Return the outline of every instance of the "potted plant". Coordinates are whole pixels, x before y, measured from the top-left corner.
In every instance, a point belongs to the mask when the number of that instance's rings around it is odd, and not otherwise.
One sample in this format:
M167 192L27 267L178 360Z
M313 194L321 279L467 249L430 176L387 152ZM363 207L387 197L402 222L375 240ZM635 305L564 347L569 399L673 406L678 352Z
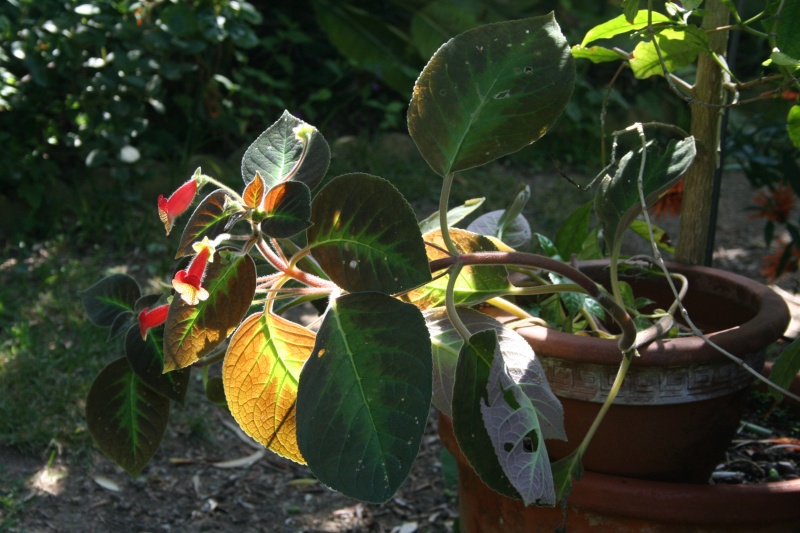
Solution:
M418 451L432 402L452 419L454 441L483 485L524 505L552 506L566 500L588 445L643 346L672 335L683 288L670 312L643 307L629 296L619 243L634 219L684 174L696 156L695 140L689 135L658 144L641 124L630 129L643 141L607 168L594 205L610 255L605 289L578 265L545 255L516 251L527 246L525 221L519 214L527 192L519 193L508 211L481 216L470 231L454 227L474 206L450 207L449 198L455 174L522 149L547 133L570 98L575 76L573 55L552 14L541 17L486 25L456 36L436 52L417 80L408 115L409 130L424 159L443 179L438 215L421 222L390 181L359 172L326 179L331 151L319 130L286 112L254 141L242 156L242 187L237 190L198 171L172 195L158 198L158 211L169 235L177 218L199 199L177 243L177 266L168 294L143 295L135 280L120 274L102 280L81 295L90 320L124 337L125 356L109 364L94 381L85 404L89 429L100 449L135 477L144 468L165 432L171 401L183 401L192 367L201 372L209 397L227 408L246 433L280 455L305 464L321 482L354 498L371 502L386 502L404 481ZM488 305L531 318L508 298L555 293L553 309L566 310L558 321L570 331L582 323L612 346L619 372L583 442L552 467L544 440L566 438L563 410L535 353L515 329L481 311ZM322 319L316 332L283 316L284 311L310 300L320 305ZM580 233L589 212L585 209L569 220L570 232ZM656 258L639 271L650 277L664 265ZM514 285L510 272L526 276L535 283ZM580 243L596 242L597 236L587 229ZM770 343L785 327L779 315ZM202 198L199 192L204 186L214 189ZM208 371L219 364L221 378Z

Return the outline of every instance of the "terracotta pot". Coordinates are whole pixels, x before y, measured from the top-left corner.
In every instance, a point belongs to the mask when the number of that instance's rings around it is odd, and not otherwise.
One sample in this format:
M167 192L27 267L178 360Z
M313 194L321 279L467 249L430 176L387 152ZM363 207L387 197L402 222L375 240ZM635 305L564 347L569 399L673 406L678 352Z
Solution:
M456 444L450 417L439 415L439 432L443 444L456 458L459 476L459 524L461 533L521 533L552 532L564 525L569 533L612 533L720 532L787 532L800 531L800 480L750 485L707 485L650 481L586 472L583 478L575 484L568 501L566 520L560 508L525 507L521 501L507 498L489 489L474 472Z
M634 360L621 390L591 443L584 457L585 468L594 472L661 481L705 483L726 449L737 428L752 377L743 369L719 353L698 337L691 336L657 341L639 350L642 355ZM689 292L684 301L692 320L717 344L741 358L758 371L763 367L763 349L782 335L789 322L789 313L783 300L767 287L745 277L706 267L669 264L670 269L689 278ZM563 457L573 450L582 439L604 400L617 372L621 356L615 340L572 335L536 326L516 330L529 342L544 366L550 386L563 404L568 441L546 441L552 459ZM672 300L668 287L658 277L623 279L632 285L634 294L654 300L659 308L667 308ZM596 281L608 286L607 261L581 263L580 269Z

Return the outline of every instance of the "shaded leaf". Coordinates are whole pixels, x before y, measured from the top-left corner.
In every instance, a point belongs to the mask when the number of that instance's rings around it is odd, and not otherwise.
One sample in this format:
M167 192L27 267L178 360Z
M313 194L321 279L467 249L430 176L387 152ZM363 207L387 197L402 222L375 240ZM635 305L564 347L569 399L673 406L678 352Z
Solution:
M247 434L268 448L282 456L300 463L305 462L297 446L295 408L300 370L314 347L315 334L310 330L276 315L261 312L251 315L241 324L232 337L223 364L222 373L225 396L232 415Z
M350 497L369 502L384 502L391 498L406 478L418 453L431 402L431 345L422 315L418 309L381 293L368 292L345 295L333 301L321 325L313 352L301 371L297 402L297 437L300 450L312 472L324 483Z
M473 305L507 293L510 285L506 268L500 265L463 266L455 283L454 300L457 305ZM408 293L405 297L408 301L424 309L442 305L445 298L449 275L445 275L437 278L423 286ZM484 236L456 228L451 228L450 235L457 249L461 254L484 251L498 251L496 244ZM430 244L427 248L429 261L448 257L440 231L436 230L425 235L424 240Z
M480 165L517 151L538 139L551 127L568 102L575 80L574 64L570 49L553 16L549 14L541 17L490 24L462 33L442 46L431 59L417 80L408 113L409 131L420 152L434 171L443 176Z
M80 293L81 301L89 319L95 326L110 327L121 317L126 317L132 312L137 301L141 295L141 291L135 280L126 274L114 274L99 281L84 291Z
M447 213L447 223L448 227L452 227L478 209L484 202L486 198L476 198L465 201L462 205L449 209ZM439 211L437 211L420 222L419 225L421 233L424 234L440 228L439 217Z
M281 117L264 131L247 149L242 160L242 178L247 185L259 173L264 180L268 189L280 183L289 179L304 183L311 189L317 186L326 173L330 162L330 149L322 134L308 124L284 111ZM306 128L307 134L304 141L294 132L295 128Z
M622 158L613 177L607 175L603 178L595 197L595 211L603 229L603 235L611 251L619 244L622 234L633 220L642 210L638 189L638 179L641 167L642 148L626 153ZM642 186L647 207L651 206L661 194L673 186L687 170L693 161L696 153L694 137L688 137L680 141L670 141L663 151L658 145L652 142L648 143L645 169L642 178Z
M421 56L425 58L431 57L443 43L458 34L482 24L501 21L504 17L493 10L485 2L473 1L438 0L429 3L419 10L415 11L409 27L410 35L416 48Z
M496 237L508 246L516 250L526 249L531 244L532 233L530 225L525 217L521 215L517 215L505 228L501 227L501 222L506 210L495 210L482 215L468 225L467 230L478 234Z
M453 397L453 431L459 446L475 472L487 486L505 496L515 499L520 499L520 495L505 474L495 453L493 444L484 425L481 410L482 405L488 404L488 386L490 374L498 343L496 331L492 329L473 334L461 348L458 359Z
M570 215L557 231L555 239L555 246L562 257L566 258L570 258L572 254L578 254L581 250L590 232L589 227L593 203L590 200L578 208Z
M188 304L181 298L173 298L165 327L164 340L164 372L186 367L209 353L223 342L237 327L251 305L256 285L256 277L255 264L249 255L239 255L232 251L220 250L215 253L213 262L209 263L203 284L209 293L209 298L193 306Z
M800 339L796 339L788 346L783 351L773 365L769 377L771 381L785 389L788 389L800 370ZM783 400L783 393L771 388L770 387L769 391L777 403Z
M188 387L190 374L190 368L182 369L167 373L163 373L164 360L163 351L163 338L164 326L148 329L147 340L142 339L138 326L129 329L125 341L125 352L128 363L139 379L152 389L170 400L183 404Z
M387 180L366 174L356 173L336 177L320 191L313 201L311 219L313 225L308 229L308 244L311 254L334 283L348 291L377 291L387 293L397 293L426 282L431 278L423 241L412 209L399 192Z
M207 237L211 240L224 232L228 216L225 212L226 193L220 189L208 194L196 208L186 225L179 241L179 246L175 256L177 258L194 255L193 244Z
M154 454L163 437L169 417L169 400L151 389L133 372L125 358L120 358L107 366L98 374L89 391L86 402L86 416L88 429L99 449L107 456L132 476L136 478Z
M783 53L796 60L800 59L800 2L792 1L781 3L782 7L779 19L777 20L776 43L778 49Z
M289 238L305 230L310 226L311 200L310 190L306 185L300 182L286 182L275 185L266 195L263 202L263 207L268 217L261 222L261 228L268 236L276 238Z

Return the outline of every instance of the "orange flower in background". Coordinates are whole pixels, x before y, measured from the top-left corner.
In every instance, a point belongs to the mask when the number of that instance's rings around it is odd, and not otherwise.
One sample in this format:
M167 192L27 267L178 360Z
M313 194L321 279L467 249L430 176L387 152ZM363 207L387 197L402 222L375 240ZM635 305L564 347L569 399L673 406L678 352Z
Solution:
M146 339L148 330L161 325L166 321L170 305L166 304L150 310L147 306L141 311L138 317L140 332L143 339Z
M797 101L800 94L796 91L787 89L780 94L780 98L790 101Z
M202 241L194 244L193 247L197 253L186 270L178 271L175 275L172 282L173 287L185 302L190 305L196 305L201 301L206 301L209 297L209 293L202 285L202 281L205 275L207 264L213 261L213 256L215 252L214 244L206 237Z
M773 253L765 255L762 261L762 275L767 279L768 283L774 283L777 278L782 274L788 272L796 272L800 266L800 250L791 243L786 243L778 238L778 248ZM791 247L788 258L781 269L781 262L784 256L787 252L787 247Z
M176 219L179 215L186 211L194 199L198 188L196 177L193 177L176 190L168 199L159 194L158 203L159 216L165 227L168 236Z
M656 203L651 206L650 211L654 218L658 219L671 216L676 216L680 214L682 209L682 204L684 185L683 178L670 189L663 193Z
M750 216L749 219L765 218L771 221L782 224L787 222L794 206L794 194L792 188L788 185L780 183L773 189L763 190L758 192L754 198L754 202L759 206L755 208L756 213Z

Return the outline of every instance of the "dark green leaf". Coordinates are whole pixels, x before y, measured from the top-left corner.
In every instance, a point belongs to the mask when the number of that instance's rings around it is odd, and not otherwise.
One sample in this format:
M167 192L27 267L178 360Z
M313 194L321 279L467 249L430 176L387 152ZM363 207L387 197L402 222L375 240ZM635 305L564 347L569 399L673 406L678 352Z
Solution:
M625 21L629 23L633 23L637 17L638 9L640 2L639 0L623 0L623 8Z
M146 340L142 338L138 327L133 327L128 331L125 341L125 349L126 357L131 368L142 382L155 391L171 400L182 404L188 389L190 368L183 369L163 374L164 359L163 352L163 338L164 326L149 329Z
M780 16L777 22L777 29L776 44L778 49L783 53L797 60L800 60L800 2L795 1L781 2L782 8Z
M209 353L223 342L237 327L251 305L256 285L256 274L254 260L248 255L239 255L235 252L222 250L215 253L213 262L209 263L203 285L209 293L209 298L192 307L176 294L171 304L164 334L164 372L186 367Z
M313 224L308 231L308 245L323 271L339 286L351 292L372 290L391 294L400 292L424 283L431 279L425 248L413 211L401 194L386 180L365 174L347 174L334 179L322 189L313 201L311 220Z
M489 378L498 344L497 333L494 329L475 333L461 348L458 359L453 396L453 422L454 434L461 450L482 481L492 489L510 498L521 499L519 494L505 474L496 455L492 441L484 425L482 414L482 406L489 404L488 389Z
M600 184L595 199L595 211L603 229L604 238L611 251L620 243L622 234L642 209L638 189L638 180L641 168L642 148L626 153L622 158L613 177L607 175ZM673 186L687 170L693 161L696 153L694 138L689 137L679 141L670 141L664 150L652 142L647 144L646 163L642 177L642 186L647 207L651 206L661 194Z
M242 178L246 184L254 179L256 172L260 173L269 189L280 183L289 180L305 183L311 189L315 188L326 174L330 161L330 149L322 134L312 126L284 111L280 119L267 128L247 149L242 160Z
M261 222L261 228L268 236L276 238L289 238L305 230L310 226L311 200L310 190L304 183L291 181L277 184L267 192L263 203L263 207L267 214L267 218Z
M169 399L157 393L144 384L131 369L126 359L122 358L109 364L97 377L91 387L86 400L86 417L89 431L100 450L132 476L136 478L154 454L164 435L169 415Z
M301 453L313 473L324 483L350 497L369 502L384 502L391 498L406 478L418 453L431 401L431 344L420 310L381 293L358 293L343 296L332 302L318 333L314 350L301 371L297 399L297 438Z
M197 207L187 223L181 236L175 258L193 255L194 251L192 245L207 236L211 241L217 236L225 232L225 226L229 217L225 214L225 204L227 196L223 190L216 190L208 195Z
M141 295L141 290L134 279L124 274L115 274L102 279L80 294L83 306L91 322L98 326L111 327L120 316L127 316L127 313L132 313L135 304Z
M485 23L502 21L503 17L498 13L494 12L485 2L477 1L439 0L428 3L424 8L415 12L410 24L410 34L415 46L422 57L427 58L431 57L442 44L458 34Z
M540 138L553 124L569 100L575 80L574 64L569 47L551 13L542 17L491 24L468 31L454 38L440 48L429 62L417 80L408 113L409 130L418 148L432 169L441 175L478 166L521 149Z
M578 254L581 250L584 242L589 235L589 227L593 202L589 201L574 211L557 231L555 239L555 245L557 249L565 258L569 258L574 254Z

